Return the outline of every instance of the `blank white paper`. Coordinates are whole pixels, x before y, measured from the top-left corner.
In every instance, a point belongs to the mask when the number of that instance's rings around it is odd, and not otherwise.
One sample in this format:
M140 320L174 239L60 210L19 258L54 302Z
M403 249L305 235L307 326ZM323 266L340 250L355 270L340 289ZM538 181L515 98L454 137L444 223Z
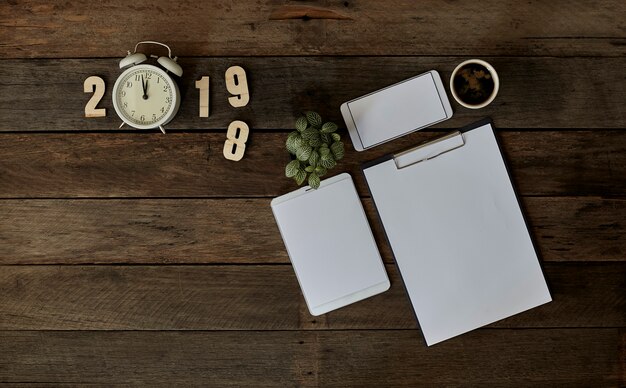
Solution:
M551 301L551 297L491 126L487 124L463 134L465 145L435 158L398 169L393 159L365 169L365 175L411 301L428 346Z
M272 209L309 309L313 315L318 315L387 290L389 286L388 278L359 197L349 174L343 174L324 180L318 190L312 190L307 187L277 198L272 201Z

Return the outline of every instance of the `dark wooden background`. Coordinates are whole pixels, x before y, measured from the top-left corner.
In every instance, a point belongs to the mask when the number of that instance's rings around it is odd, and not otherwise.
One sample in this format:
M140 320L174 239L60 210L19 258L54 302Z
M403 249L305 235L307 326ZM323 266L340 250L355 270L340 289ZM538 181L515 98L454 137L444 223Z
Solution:
M443 386L626 386L626 3L622 1L392 1L358 0L309 2L269 0L252 1L87 1L49 2L6 0L0 8L0 382L59 385L110 384L241 386ZM462 126L485 116L493 117L543 261L554 302L427 349L363 185L358 164L438 135L437 130ZM282 146L297 112L312 109L341 124L340 102L431 69L439 70L446 84L455 65L471 56L486 59L497 68L503 85L494 104L477 112L454 105L455 118L436 127L357 155L348 144L346 158L334 172L348 171L354 175L393 283L389 292L320 317L309 316L269 207L271 198L296 188L282 173L288 157ZM183 104L167 135L154 131L119 130L109 91L119 73L118 60L143 38L169 43L185 71L181 84ZM227 124L234 119L246 120L253 130L244 160L235 164L220 155ZM252 93L249 106L237 110L228 105L223 73L230 64L246 68ZM105 78L107 118L84 119L83 108L90 96L81 92L84 78L95 74ZM198 98L193 83L203 75L211 76L211 118L197 118Z

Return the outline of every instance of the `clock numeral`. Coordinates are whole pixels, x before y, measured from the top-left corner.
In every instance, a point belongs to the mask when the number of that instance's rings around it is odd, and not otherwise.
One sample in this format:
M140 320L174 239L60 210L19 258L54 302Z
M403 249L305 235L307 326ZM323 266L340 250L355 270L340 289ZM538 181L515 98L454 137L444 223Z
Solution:
M167 104L171 103L171 97L166 97L166 103L169 103Z
M164 113L164 109L166 108L162 107L161 107L160 111L162 112L160 113Z
M126 91L122 91L121 93L122 97L125 97L126 95Z
M105 84L103 79L97 76L89 76L84 82L84 93L94 93L93 95L87 103L85 107L85 117L91 118L94 117L106 117L106 108L96 108L97 104L99 103L103 96L105 91Z
M246 144L249 134L249 127L244 121L235 120L229 126L227 132L227 139L224 144L223 154L226 159L234 161L238 161L242 159L246 148Z
M232 107L242 107L247 105L249 101L249 93L246 74L243 68L239 66L232 66L226 70L225 77L227 90L235 97L229 97L228 100Z
M208 76L204 76L200 80L195 81L195 86L199 91L199 117L209 117L209 82L210 78Z
M156 121L157 116L155 115L157 114L152 114L152 120L155 121Z
M141 76L138 74L136 74L135 77L135 81L139 82L140 80L141 82Z
M157 84L160 83L160 77L157 77Z
M131 116L133 116L134 118L135 110L132 110L131 112Z
M166 84L163 88L163 91L166 92L169 90L169 86L167 85Z
M127 81L126 86L126 88L132 88L133 83L129 81Z
M128 103L126 102L124 102L123 105L126 109L128 107Z
M145 115L141 115L140 118L140 119L142 122L145 121Z
M148 73L145 75L145 79L147 79L147 80L151 79L152 75L152 73Z

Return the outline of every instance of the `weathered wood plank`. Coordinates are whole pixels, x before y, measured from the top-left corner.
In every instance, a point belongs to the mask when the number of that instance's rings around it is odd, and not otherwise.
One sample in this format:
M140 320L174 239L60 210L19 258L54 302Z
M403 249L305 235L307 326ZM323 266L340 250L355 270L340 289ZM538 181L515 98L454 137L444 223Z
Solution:
M121 0L111 1L94 8L90 1L43 4L39 2L10 0L0 5L0 36L4 36L0 51L0 57L114 57L122 54L139 40L150 39L163 41L172 45L175 54L188 56L337 54L344 55L534 55L567 56L575 55L620 56L626 55L625 34L626 7L622 1L565 1L539 2L495 1L442 3L430 0L418 4L399 0L380 2L375 0L325 1L301 3L268 0L253 2L232 2L224 0L211 2L181 1L177 2L138 0L130 4Z
M269 199L145 199L141 200L3 200L0 204L0 264L31 264L152 263L288 263L288 257L270 209ZM522 202L543 261L626 261L626 200L614 200L589 197L523 197ZM384 260L389 263L394 262L371 199L364 198L364 205Z
M153 385L185 385L242 386L254 381L254 386L375 386L464 385L497 387L508 386L543 386L556 384L566 386L619 386L625 383L620 364L620 342L624 335L617 329L544 329L540 330L480 330L428 348L417 331L262 332L0 332L3 350L0 354L0 380L5 382L114 383Z
M309 315L291 265L267 266L0 266L0 330L246 330L415 329L417 323L395 265L386 265L392 285L389 291L372 298L318 317ZM546 263L545 273L553 298L553 302L491 325L492 328L591 327L626 327L626 296L623 291L626 286L626 263Z
M256 133L252 130L244 159L236 163L227 160L221 155L226 133L179 133L166 135L137 133L45 134L0 134L0 198L80 197L209 197L276 196L295 189L295 182L284 177L284 167L290 159L284 148L285 133ZM499 137L521 195L581 195L622 196L626 191L626 131L523 131L519 132L500 132ZM366 192L360 168L361 163L407 148L441 135L421 132L409 135L366 152L355 152L346 138L346 157L331 173L351 172L362 195Z
M431 69L439 70L446 85L451 72L462 59L451 57L429 57L271 58L184 58L179 60L185 71L181 84L182 108L168 129L225 129L232 120L241 119L249 123L253 131L272 129L293 129L295 117L303 110L317 110L325 117L344 125L338 108L343 102ZM462 126L485 116L491 116L501 128L626 128L626 77L619 71L626 67L626 58L545 58L487 58L498 70L503 83L499 95L491 105L481 110L468 110L452 101L455 112L453 118L437 126L447 128ZM93 59L89 60L2 60L0 107L0 131L95 130L117 130L121 121L114 111L111 96L113 85L120 73L117 59ZM247 72L252 96L247 107L234 109L228 104L224 76L225 69L234 64L243 66ZM106 82L106 95L98 106L107 108L107 118L84 118L84 107L91 95L83 92L83 80L92 75L101 76ZM198 118L199 99L195 81L206 75L211 76L210 118Z

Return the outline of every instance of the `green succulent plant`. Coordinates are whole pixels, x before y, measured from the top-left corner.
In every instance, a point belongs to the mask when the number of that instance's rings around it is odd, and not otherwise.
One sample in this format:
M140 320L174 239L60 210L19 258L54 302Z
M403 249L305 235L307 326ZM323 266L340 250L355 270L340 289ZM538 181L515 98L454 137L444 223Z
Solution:
M295 123L296 130L289 134L286 141L286 149L295 158L286 165L285 172L286 177L294 179L299 186L306 181L312 188L317 189L320 185L320 179L344 157L344 146L340 136L336 132L338 128L336 124L331 122L323 123L321 116L317 113L308 111L297 119Z

